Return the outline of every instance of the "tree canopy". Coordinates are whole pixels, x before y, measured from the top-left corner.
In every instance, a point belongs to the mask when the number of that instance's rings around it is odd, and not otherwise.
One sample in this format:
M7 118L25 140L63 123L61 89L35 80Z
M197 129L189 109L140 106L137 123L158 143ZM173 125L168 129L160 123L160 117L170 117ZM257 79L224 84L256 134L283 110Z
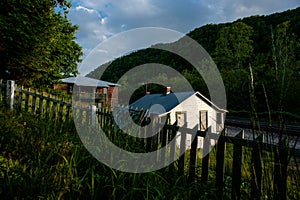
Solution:
M219 67L224 68L240 68L246 65L250 60L253 53L253 47L252 45L253 41L251 37L253 33L253 27L249 26L242 22L236 22L229 26L222 28L220 32L219 37L216 42L216 47L214 55L215 59L214 60Z
M0 78L16 80L17 84L39 87L51 87L54 82L61 78L78 74L77 65L82 54L82 49L75 41L75 34L78 28L71 23L67 17L68 11L71 5L69 1L65 0L32 0L28 1L14 0L0 0Z

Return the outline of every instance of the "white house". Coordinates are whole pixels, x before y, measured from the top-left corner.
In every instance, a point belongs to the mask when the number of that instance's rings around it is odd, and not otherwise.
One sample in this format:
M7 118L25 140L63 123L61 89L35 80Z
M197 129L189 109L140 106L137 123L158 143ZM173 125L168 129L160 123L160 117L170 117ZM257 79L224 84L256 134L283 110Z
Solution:
M223 130L224 126L225 114L227 110L222 109L217 106L208 99L198 92L186 92L170 93L170 88L167 88L166 94L147 94L130 105L132 107L138 109L149 110L149 114L154 114L160 118L160 119L164 119L169 114L170 123L173 124L177 121L177 125L180 127L194 128L196 125L199 130L205 130L209 127L211 127L211 132L218 134ZM198 136L198 148L203 148L203 138ZM190 148L191 142L191 135L187 135L187 139L186 144L187 148ZM177 136L177 144L180 144L180 132ZM216 142L211 140L211 143L213 146Z

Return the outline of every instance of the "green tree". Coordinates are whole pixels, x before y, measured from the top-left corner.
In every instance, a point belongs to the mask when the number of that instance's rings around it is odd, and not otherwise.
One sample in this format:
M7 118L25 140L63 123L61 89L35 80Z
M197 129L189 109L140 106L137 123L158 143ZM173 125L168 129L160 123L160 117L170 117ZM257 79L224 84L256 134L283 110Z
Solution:
M220 32L219 37L216 42L216 47L214 55L214 59L217 64L220 68L238 68L245 67L245 64L247 64L251 58L253 51L252 41L251 37L253 33L253 28L249 26L242 22L236 22L231 25L222 28Z
M68 11L70 4L68 0L32 0L28 1L14 0L0 0L0 78L16 80L17 83L28 86L43 87L47 86L51 87L53 82L61 78L77 74L77 63L80 62L80 57L82 54L82 49L75 41L75 33L78 27L71 24L67 17Z
M295 53L296 50L299 43L296 38L295 34L290 32L290 21L285 22L280 24L276 26L275 30L271 32L272 46L272 58L273 62L271 70L268 71L269 76L271 76L274 84L269 84L270 91L272 91L272 96L275 95L277 96L272 103L273 103L275 109L281 112L285 110L286 105L289 99L287 97L288 93L292 91L291 85L296 88L295 82L299 77L299 68Z

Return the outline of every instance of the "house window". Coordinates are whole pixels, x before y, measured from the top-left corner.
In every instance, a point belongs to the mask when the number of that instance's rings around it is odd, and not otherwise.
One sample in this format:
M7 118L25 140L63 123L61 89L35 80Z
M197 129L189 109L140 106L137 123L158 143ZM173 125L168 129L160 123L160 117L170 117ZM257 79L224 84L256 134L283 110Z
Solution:
M187 121L186 123L186 112L176 112L176 114L177 126L182 127L185 125L186 125Z
M220 113L220 112L216 114L216 118L217 128L216 130L219 132L223 130L223 113Z
M208 111L200 111L199 114L200 118L199 121L200 125L200 129L201 131L205 131L207 129L208 121Z
M166 115L159 118L159 123L164 124L169 124L170 123L169 120L169 115Z
M67 90L68 94L72 94L73 90L73 85L69 85L67 86L68 90L68 92Z
M216 116L217 125L218 124L222 124L222 113L218 112Z

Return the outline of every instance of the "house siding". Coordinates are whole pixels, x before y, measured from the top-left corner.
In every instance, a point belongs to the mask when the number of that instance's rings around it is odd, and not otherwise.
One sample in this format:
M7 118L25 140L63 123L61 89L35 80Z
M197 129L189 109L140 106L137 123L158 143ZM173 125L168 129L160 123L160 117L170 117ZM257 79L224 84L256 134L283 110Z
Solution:
M170 121L173 125L176 121L176 113L179 112L185 112L186 114L186 121L185 125L186 127L191 129L195 127L196 125L198 130L200 129L200 111L207 111L207 127L211 127L211 132L214 133L219 133L217 130L217 112L214 108L207 104L194 94L178 105L169 112L170 114ZM188 134L186 140L186 147L187 149L191 148L191 135ZM205 138L199 137L198 138L198 148L203 148L203 139ZM178 133L177 138L177 143L179 146L181 139L181 133ZM211 145L215 145L215 141L211 139Z

